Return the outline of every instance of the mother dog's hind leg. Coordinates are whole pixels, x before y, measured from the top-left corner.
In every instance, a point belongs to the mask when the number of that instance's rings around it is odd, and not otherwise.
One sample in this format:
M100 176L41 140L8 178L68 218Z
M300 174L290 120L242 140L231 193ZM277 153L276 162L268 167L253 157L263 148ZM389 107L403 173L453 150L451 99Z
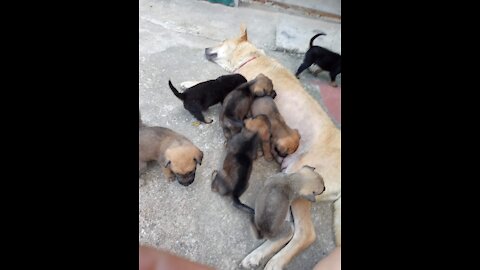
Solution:
M293 202L291 207L294 220L295 231L292 240L271 259L264 268L264 270L279 270L284 268L294 257L312 244L316 237L314 227L311 218L311 202L303 199L298 199Z
M293 234L293 224L289 218L283 223L283 227L280 234L274 239L269 239L243 259L241 263L241 267L248 269L256 268L260 266L264 261L272 256L286 244L292 238ZM290 213L289 211L288 217L290 217Z

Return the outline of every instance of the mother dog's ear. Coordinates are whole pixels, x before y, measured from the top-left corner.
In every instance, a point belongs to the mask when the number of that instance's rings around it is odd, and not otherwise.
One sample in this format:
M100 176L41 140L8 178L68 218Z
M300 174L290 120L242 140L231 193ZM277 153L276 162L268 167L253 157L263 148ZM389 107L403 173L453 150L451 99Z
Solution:
M197 164L201 166L203 158L203 152L201 151L199 151L199 153L194 159Z
M239 40L242 41L248 41L247 29L245 25L245 24L242 23L240 27L240 35Z

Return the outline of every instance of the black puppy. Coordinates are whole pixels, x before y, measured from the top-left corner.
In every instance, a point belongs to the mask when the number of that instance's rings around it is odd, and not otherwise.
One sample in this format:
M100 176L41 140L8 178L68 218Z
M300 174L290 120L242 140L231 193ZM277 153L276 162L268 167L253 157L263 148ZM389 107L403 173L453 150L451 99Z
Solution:
M310 41L310 46L308 50L305 55L303 62L298 69L295 75L298 79L299 74L309 67L313 64L318 65L322 70L329 71L331 81L331 85L335 87L337 86L335 82L336 77L341 71L341 55L319 46L313 46L314 39L321 35L327 35L324 33L320 33L313 36Z
M239 85L248 81L241 75L239 74L233 74L221 76L214 80L210 80L202 82L187 89L182 93L179 93L169 79L169 84L170 88L177 97L183 101L184 107L187 110L197 119L205 123L212 123L213 120L204 118L202 111L206 110L211 106L223 101L226 96Z
M248 187L248 183L251 173L253 165L253 161L257 154L257 149L260 139L257 132L243 128L240 133L235 134L227 144L227 153L223 165L223 169L220 171L214 171L212 185L211 184L212 191L217 192L221 195L225 196L230 195L233 201L234 206L252 215L254 214L254 209L242 203L239 198Z

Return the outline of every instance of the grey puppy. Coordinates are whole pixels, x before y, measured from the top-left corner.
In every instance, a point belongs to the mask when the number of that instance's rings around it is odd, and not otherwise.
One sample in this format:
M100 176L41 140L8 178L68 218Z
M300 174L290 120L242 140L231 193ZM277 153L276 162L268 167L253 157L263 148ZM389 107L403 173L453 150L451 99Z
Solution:
M315 171L313 167L305 166L296 172L291 174L281 173L276 174L267 179L263 187L258 194L255 203L255 211L253 219L253 224L255 236L260 239L264 237L271 239L290 236L293 232L292 223L286 220L290 216L289 212L292 201L301 198L314 202L316 201L315 196L319 195L325 191L323 178Z

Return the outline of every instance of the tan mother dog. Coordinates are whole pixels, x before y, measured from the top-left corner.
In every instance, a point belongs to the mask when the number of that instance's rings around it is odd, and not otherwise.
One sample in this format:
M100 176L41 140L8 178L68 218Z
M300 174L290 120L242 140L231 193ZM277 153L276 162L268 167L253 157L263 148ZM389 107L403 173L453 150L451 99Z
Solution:
M299 147L295 153L286 157L281 164L283 170L288 173L297 171L305 165L314 166L324 179L326 191L317 197L317 201L334 201L334 227L337 245L340 245L341 237L340 223L341 195L340 159L341 155L340 132L316 100L309 95L303 88L299 80L288 70L275 60L269 57L248 41L246 29L242 27L239 37L226 40L217 47L207 48L205 52L207 59L219 65L228 71L242 74L247 80L251 80L262 72L273 81L277 95L275 102L280 112L288 126L299 131L301 138ZM304 199L298 199L292 202L292 212L294 219L294 236L289 240L268 240L248 255L241 263L244 268L256 268L270 258L264 269L282 269L298 254L311 245L316 237L310 213L311 202Z

